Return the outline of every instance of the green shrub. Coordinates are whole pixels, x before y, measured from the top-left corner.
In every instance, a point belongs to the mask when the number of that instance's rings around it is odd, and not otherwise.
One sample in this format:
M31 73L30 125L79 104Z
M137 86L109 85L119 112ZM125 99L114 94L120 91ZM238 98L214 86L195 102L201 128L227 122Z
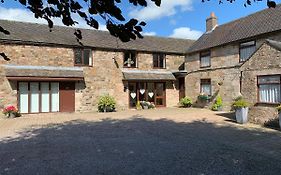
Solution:
M223 105L221 96L217 96L217 97L214 104L213 104L211 108L213 111L217 111L221 109L219 108L222 108Z
M115 110L116 102L114 98L114 97L111 96L107 94L107 95L102 96L99 98L98 105L98 111L101 112L113 112Z
M223 106L222 99L222 98L219 94L216 99L216 104L221 107Z
M240 108L244 108L249 106L249 103L245 100L242 98L239 99L235 101L234 102L232 106L234 107L234 109Z
M180 100L180 105L184 107L191 107L193 103L191 99L189 97L185 97L181 99Z
M278 111L278 113L281 113L281 104L279 104L276 108Z

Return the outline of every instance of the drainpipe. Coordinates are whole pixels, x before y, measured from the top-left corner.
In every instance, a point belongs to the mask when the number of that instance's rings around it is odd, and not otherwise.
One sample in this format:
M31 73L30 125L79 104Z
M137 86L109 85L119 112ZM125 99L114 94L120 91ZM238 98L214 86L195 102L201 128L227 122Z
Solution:
M240 71L240 82L239 91L242 95L242 81L243 75L243 71Z

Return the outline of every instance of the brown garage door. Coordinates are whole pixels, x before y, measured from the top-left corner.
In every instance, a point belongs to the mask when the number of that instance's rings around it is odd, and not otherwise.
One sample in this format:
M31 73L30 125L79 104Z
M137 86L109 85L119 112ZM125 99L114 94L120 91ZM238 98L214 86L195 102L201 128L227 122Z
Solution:
M75 110L75 82L60 82L60 112L74 112Z

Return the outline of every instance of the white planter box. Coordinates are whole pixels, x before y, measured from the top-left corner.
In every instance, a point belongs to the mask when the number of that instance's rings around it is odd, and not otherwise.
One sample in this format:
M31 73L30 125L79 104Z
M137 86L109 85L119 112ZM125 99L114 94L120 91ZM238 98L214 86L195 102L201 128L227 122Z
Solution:
M236 113L236 119L237 123L243 124L247 123L248 119L248 107L244 107L246 108L240 108L236 109L235 115Z

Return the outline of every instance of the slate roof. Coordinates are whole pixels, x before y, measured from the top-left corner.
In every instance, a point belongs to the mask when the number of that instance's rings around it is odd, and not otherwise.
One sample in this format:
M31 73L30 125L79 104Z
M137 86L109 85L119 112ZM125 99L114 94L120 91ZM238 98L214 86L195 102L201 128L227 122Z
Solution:
M223 45L229 43L249 38L268 33L281 30L281 3L275 8L268 8L264 10L255 13L239 19L233 21L222 25L217 26L212 32L206 33L201 36L188 50L188 53L191 53Z
M172 73L173 72L163 71L150 71L132 70L123 70L124 81L125 80L159 80L168 81L172 81L176 80L176 79Z
M30 66L8 65L4 65L6 77L41 77L60 78L82 78L84 77L83 70L82 68L62 67L42 66Z
M147 36L143 39L138 39L127 43L123 43L119 40L112 36L106 31L100 31L88 29L81 29L83 38L81 42L82 42L84 46L96 48L130 50L144 51L155 52L162 52L180 54L185 54L187 49L194 43L194 40L181 39ZM0 41L33 43L38 44L54 44L70 46L80 46L77 42L74 35L74 29L69 27L56 26L55 25L51 33L47 25L31 23L11 21L4 20L0 20L0 26L7 30L12 34L6 35L0 33Z

